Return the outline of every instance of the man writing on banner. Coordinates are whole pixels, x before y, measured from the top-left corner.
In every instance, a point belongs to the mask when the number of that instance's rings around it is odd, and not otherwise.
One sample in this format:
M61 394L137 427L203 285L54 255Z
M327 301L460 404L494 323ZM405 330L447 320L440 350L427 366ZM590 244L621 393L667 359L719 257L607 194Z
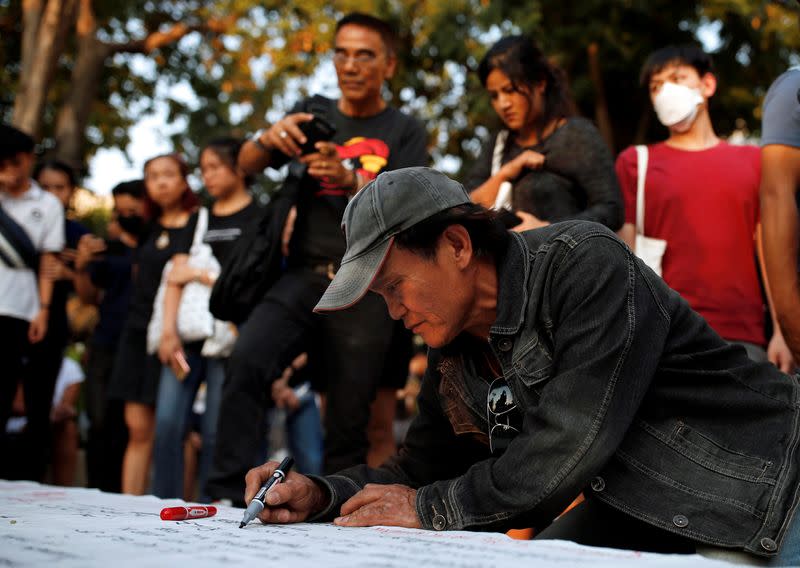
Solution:
M335 313L357 304L370 289L383 297L392 317L423 337L430 348L429 362L418 400L419 410L399 454L376 470L361 465L323 478L291 473L268 493L263 522L330 520L341 526L392 525L439 530L496 530L532 526L542 531L537 538L560 538L591 545L671 553L733 554L739 562L767 557L772 565L799 565L800 539L797 510L800 473L800 384L770 364L751 361L742 346L727 344L689 305L603 225L571 220L524 233L507 232L492 213L472 203L462 185L429 168L410 168L382 174L353 198L342 219L348 247L339 270L315 310ZM248 472L246 499L252 498L277 465L274 461ZM581 491L587 500L552 522Z

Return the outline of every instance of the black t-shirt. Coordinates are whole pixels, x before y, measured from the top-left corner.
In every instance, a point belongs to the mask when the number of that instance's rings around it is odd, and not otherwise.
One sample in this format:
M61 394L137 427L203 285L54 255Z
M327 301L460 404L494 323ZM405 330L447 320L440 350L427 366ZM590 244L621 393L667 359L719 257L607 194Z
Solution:
M349 117L339 111L336 100L317 98L327 104L326 119L336 127L336 134L333 139L346 166L354 169L365 179L373 179L382 171L414 166L426 166L429 161L427 150L427 134L421 122L389 106L374 116L362 118ZM349 198L349 189L327 186L306 175L302 182L302 188L298 202L298 214L290 247L291 260L309 264L339 263L345 251L345 240L341 228L341 220ZM310 112L310 99L298 104L291 112Z
M126 326L133 329L142 330L146 329L152 313L153 303L160 284L164 266L175 254L188 253L192 242L198 214L194 212L185 226L180 228L166 228L155 222L149 226L140 244L135 253L134 289L130 304L130 308Z
M512 204L513 209L528 212L543 220L554 222L570 219L582 219L602 223L614 230L619 229L623 221L623 204L621 192L616 176L613 157L597 128L588 119L576 117L569 119L549 136L537 144L529 147L521 147L509 136L502 155L502 165L529 149L545 155L544 166L538 170L523 170L519 177L513 181ZM480 155L469 172L464 184L468 191L472 191L484 183L491 175L492 158L496 139L496 134L484 144Z
M254 200L250 204L230 215L218 216L211 213L209 217L208 227L204 242L210 245L214 255L221 265L224 265L237 239L258 221L263 214L263 207Z
M128 312L132 289L132 269L134 254L134 249L118 243L122 246L114 246L98 260L92 262L89 266L89 277L94 285L103 290L102 300L98 308L99 314L99 320L92 339L93 344L108 347L116 345L120 336Z

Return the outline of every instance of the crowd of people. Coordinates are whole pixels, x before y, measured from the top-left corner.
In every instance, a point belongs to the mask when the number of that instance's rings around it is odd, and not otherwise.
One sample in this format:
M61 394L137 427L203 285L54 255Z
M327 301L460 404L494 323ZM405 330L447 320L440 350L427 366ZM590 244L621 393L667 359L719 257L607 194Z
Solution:
M790 376L800 352L796 192L800 178L800 71L787 71L769 91L764 112L764 147L731 144L716 136L708 106L718 87L711 57L697 46L665 46L644 61L640 80L669 136L662 142L626 148L616 159L591 121L577 115L565 74L526 36L504 37L488 50L477 71L500 123L465 174L463 186L429 169L428 136L422 122L386 103L381 89L397 68L398 50L394 29L376 17L354 12L337 22L333 57L341 98L310 97L246 140L220 138L204 144L198 163L208 202L202 204L189 184L190 165L176 152L149 158L140 178L113 187L113 214L102 239L68 216L77 182L73 168L54 160L36 163L34 139L12 126L0 125L0 357L6 363L0 385L0 477L41 480L53 460L51 481L73 482L79 397L88 419L86 466L89 486L109 491L241 504L270 473L268 434L275 407L285 409L288 443L302 477L277 494L265 522L337 517L338 524L394 524L440 529L545 527L577 497L593 494L577 512L596 526L627 526L624 547L676 551L721 546L767 555L800 546L793 510L796 379ZM240 322L209 320L207 295L269 215L279 226L280 271ZM399 457L393 428L399 390L425 369L414 353L413 332L431 348L416 417ZM66 302L73 296L99 310L82 369L64 357L70 336ZM689 507L676 488L711 494L723 481L694 467L706 463L706 470L769 485L773 494L736 486L731 497ZM255 174L289 165L283 188L274 199L287 202L278 218L248 190ZM654 439L688 459L653 466ZM735 433L743 427L771 435L767 450ZM382 516L369 508L384 501L398 505L398 517ZM213 322L209 332L197 336L181 318ZM676 510L653 507L657 490ZM672 494L652 482L673 475ZM399 484L387 492L368 483ZM692 518L698 532L683 530Z

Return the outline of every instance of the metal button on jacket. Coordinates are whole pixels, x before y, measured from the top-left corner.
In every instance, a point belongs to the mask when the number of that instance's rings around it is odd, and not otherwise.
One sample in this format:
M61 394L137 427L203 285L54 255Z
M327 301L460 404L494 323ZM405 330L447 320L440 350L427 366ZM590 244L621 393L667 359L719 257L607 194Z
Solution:
M602 492L605 488L605 482L603 478L598 476L592 479L591 484L591 488L596 492Z
M443 515L437 514L433 517L432 522L433 528L438 531L443 530L446 526L446 520Z
M500 339L498 343L498 347L501 351L505 352L509 351L512 347L512 342L511 340L507 338L502 338L504 339Z
M763 549L769 552L773 552L773 551L777 550L777 543L773 539L764 537L759 541Z
M681 528L688 526L689 522L688 518L684 515L678 514L673 517L673 524L678 527Z

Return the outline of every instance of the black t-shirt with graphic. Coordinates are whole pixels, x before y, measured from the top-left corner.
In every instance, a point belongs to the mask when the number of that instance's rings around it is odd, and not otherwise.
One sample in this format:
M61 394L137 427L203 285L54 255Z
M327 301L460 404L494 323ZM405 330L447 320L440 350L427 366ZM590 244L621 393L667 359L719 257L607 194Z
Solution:
M232 250L236 240L243 234L257 223L263 213L263 207L254 199L249 205L229 215L220 216L210 213L208 227L204 242L210 245L216 259L223 267Z
M374 179L381 171L414 166L428 166L427 135L422 123L392 107L388 107L372 117L355 118L344 115L338 108L335 100L316 97L315 101L322 101L327 106L325 118L337 128L333 141L337 144L340 156L347 167L354 169L366 180ZM349 198L349 189L328 186L306 175L303 180L298 205L298 214L290 247L290 256L306 264L338 263L345 252L345 240L341 228L341 220ZM296 106L291 112L310 112L311 103L309 98Z

